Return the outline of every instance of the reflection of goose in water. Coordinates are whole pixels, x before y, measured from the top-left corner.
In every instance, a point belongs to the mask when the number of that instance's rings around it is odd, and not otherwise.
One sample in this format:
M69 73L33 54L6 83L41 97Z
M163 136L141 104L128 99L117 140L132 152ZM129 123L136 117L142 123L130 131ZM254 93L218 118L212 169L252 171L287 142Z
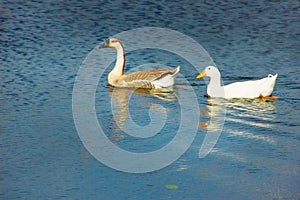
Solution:
M207 87L207 94L211 97L220 97L228 99L233 98L258 98L267 97L271 95L273 91L276 82L277 74L273 75L269 74L268 77L259 80L239 82L232 83L225 86L221 86L221 75L219 71L216 67L212 66L207 66L203 72L195 78L201 78L205 76L211 77L209 83Z
M126 124L126 120L131 119L129 111L129 105L130 99L133 94L136 94L141 96L154 97L164 101L174 101L177 99L176 96L173 91L165 92L156 92L156 90L139 89L121 88L116 88L110 87L109 89L109 93L111 97L111 101L114 117L115 122L116 121L117 125L116 129L123 129L124 125ZM165 112L164 108L162 106L154 104L149 102L150 103L144 106L146 106L153 109L159 113L161 113Z
M118 39L114 38L109 38L104 43L99 46L99 48L111 48L117 51L117 58L116 63L112 71L108 75L108 83L112 86L116 87L135 88L144 88L153 89L164 88L173 86L174 82L174 78L180 70L179 66L175 69L160 69L140 71L125 75L124 73L125 63L125 55L124 48L122 44Z

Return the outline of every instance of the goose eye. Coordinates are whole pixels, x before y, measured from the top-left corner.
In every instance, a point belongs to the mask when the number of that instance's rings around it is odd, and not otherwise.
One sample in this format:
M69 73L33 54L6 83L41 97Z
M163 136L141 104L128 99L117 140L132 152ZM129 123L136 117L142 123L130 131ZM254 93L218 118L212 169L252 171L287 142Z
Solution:
M270 78L273 76L270 74L267 76Z
M208 70L212 69L210 68L209 66Z

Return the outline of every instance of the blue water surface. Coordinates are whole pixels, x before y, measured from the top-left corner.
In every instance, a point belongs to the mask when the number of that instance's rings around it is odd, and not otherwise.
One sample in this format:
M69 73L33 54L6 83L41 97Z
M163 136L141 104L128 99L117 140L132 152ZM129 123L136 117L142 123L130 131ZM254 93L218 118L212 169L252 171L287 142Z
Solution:
M281 1L163 1L157 2L145 1L5 1L1 2L1 19L0 108L0 199L300 199L300 85L299 81L300 29L300 2L295 0ZM83 61L90 51L106 38L121 32L142 27L160 27L178 31L192 38L203 46L211 56L221 72L224 84L244 80L252 80L272 74L278 73L278 79L273 93L280 98L276 101L260 100L237 100L223 101L205 98L206 86L205 81L196 79L197 73L186 60L163 52L148 50L128 53L127 70L144 63L159 62L172 67L180 65L182 74L190 83L197 95L199 104L199 129L192 145L178 160L167 167L160 170L147 173L135 174L121 172L106 166L93 157L84 146L77 133L72 115L72 92L76 75ZM148 110L150 105L159 104L166 108L168 116L166 125L160 133L149 140L135 139L122 132L113 120L110 104L111 90L106 84L107 70L101 79L95 97L95 110L99 121L109 139L128 151L145 152L156 150L167 144L175 136L180 116L180 110L175 100L162 99L143 93L134 93L129 103L133 119L138 124L145 127L150 121ZM209 123L210 119L223 113L226 108L226 117L224 127L219 139L213 150L205 158L199 159L198 153L207 131L219 128L216 124ZM127 118L126 114L119 112L120 119ZM174 90L180 93L181 86ZM198 63L201 70L205 67Z

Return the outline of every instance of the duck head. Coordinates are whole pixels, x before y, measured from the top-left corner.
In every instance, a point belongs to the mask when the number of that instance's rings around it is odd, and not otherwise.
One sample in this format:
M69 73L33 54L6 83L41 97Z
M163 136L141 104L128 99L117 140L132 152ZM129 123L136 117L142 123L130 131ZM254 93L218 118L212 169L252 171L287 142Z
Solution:
M219 70L214 66L208 66L195 78L203 78L201 77L207 76L211 78L212 77L219 77L221 76Z
M122 43L120 42L121 41L115 38L108 38L110 39L106 39L102 44L100 44L99 48L111 48L115 50L118 50L119 48L123 48Z

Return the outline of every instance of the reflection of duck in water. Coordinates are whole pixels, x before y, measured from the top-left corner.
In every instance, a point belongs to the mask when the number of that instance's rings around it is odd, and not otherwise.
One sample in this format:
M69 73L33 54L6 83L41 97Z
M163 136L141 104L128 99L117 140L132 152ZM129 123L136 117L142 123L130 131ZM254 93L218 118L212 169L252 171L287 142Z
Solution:
M200 111L200 115L207 118L218 117L227 115L225 121L231 121L251 125L268 128L272 125L268 122L274 120L275 116L272 114L275 109L275 102L268 100L252 99L254 100L246 99L242 99L230 100L218 98L207 98L206 109ZM201 128L209 130L221 128L216 124L212 123L208 124L205 122L199 124ZM262 121L262 123L257 121Z
M220 98L207 98L206 109L200 110L200 114L204 120L199 125L202 130L207 131L204 141L200 149L199 153L199 157L202 158L206 156L214 147L224 128L226 133L232 136L236 136L245 138L250 139L262 141L273 145L277 141L271 136L265 135L261 135L257 133L250 132L251 128L244 128L250 126L264 128L268 129L272 127L272 123L275 118L274 112L275 108L275 103L276 102L264 99L263 100L257 99L252 100L248 99L243 99L231 100ZM234 123L238 126L223 126L228 123Z
M174 82L174 78L180 69L179 65L176 69L169 70L171 69L160 69L140 71L125 75L124 73L125 61L125 56L124 49L122 44L119 40L115 38L110 38L112 39L107 39L104 43L99 46L99 48L111 48L117 51L117 58L116 63L113 69L108 76L108 83L112 86L116 87L135 88L144 88L153 89L164 88L173 86Z
M216 67L212 66L207 66L203 72L195 78L201 78L205 76L210 77L210 81L207 88L207 94L211 97L220 97L229 99L232 98L258 98L267 97L271 95L273 91L276 82L277 74L273 75L269 74L268 77L259 80L239 82L232 83L225 86L221 86L221 75L219 71Z
M229 121L246 125L254 126L258 127L267 128L273 127L271 122L275 119L274 111L276 107L274 101L266 100L255 99L253 100L242 99L238 100L230 100L225 103L227 110L227 114L226 121Z
M207 98L206 107L206 109L200 110L200 116L204 118L206 120L199 124L200 127L205 130L216 131L223 129L224 119L226 115L226 107L224 104L225 100L223 99L217 99Z

